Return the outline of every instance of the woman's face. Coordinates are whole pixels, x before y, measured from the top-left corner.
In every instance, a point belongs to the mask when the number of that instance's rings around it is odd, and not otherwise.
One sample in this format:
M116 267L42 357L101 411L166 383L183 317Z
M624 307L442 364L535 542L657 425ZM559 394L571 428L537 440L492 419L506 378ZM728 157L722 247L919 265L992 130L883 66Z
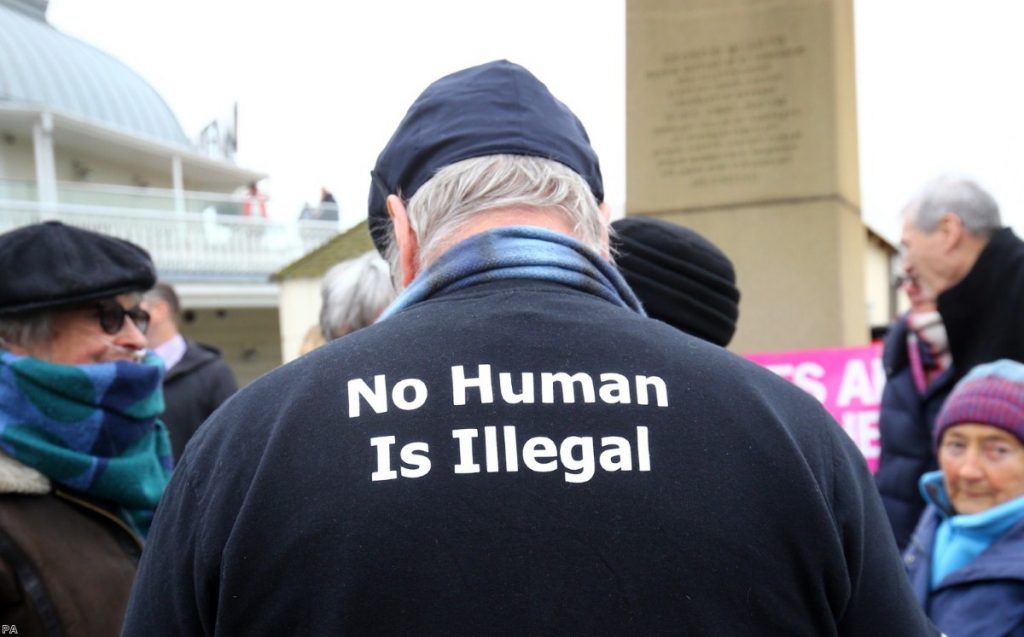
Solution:
M16 351L20 348L11 348L15 353L24 354L54 363L74 365L136 359L146 346L146 339L139 325L124 310L132 311L144 323L137 311L139 303L139 294L126 294L109 299L72 308L56 310L52 319L52 336L49 342Z
M965 423L949 427L944 433L939 448L939 462L944 478L945 488L954 509L961 514L972 514L981 512L1024 495L1024 445L1013 435L993 426L973 423Z

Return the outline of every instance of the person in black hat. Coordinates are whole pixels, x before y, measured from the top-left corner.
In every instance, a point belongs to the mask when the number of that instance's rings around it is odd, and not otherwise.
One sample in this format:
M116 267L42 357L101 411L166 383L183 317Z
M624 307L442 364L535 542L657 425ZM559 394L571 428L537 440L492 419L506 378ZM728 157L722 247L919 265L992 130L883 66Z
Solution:
M727 346L735 333L739 310L740 293L736 286L736 277L732 262L719 248L694 230L658 219L646 217L629 217L612 222L616 264L627 282L637 295L649 316L667 323L683 331L723 347Z
M55 222L23 227L0 236L0 417L0 612L4 626L16 626L20 634L119 634L141 548L155 508L171 473L170 447L166 431L156 418L164 408L160 388L163 369L155 358L144 353L147 313L139 308L140 294L155 283L154 267L147 252L129 242Z
M649 318L609 258L608 217L598 159L579 120L529 71L505 60L457 71L433 83L417 99L375 163L369 202L371 233L403 291L374 325L342 337L257 380L226 403L192 439L157 514L126 619L126 635L222 634L479 634L924 635L933 633L909 588L863 457L817 401L784 380L713 345Z

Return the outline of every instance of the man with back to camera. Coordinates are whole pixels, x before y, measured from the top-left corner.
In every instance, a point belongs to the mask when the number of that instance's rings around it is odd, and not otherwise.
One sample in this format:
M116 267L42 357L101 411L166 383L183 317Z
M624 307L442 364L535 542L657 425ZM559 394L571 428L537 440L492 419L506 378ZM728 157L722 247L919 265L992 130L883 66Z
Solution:
M147 338L148 346L163 360L166 370L163 385L165 410L161 417L169 432L175 459L180 458L188 441L203 422L238 389L233 373L216 348L185 338L178 329L181 312L180 302L174 287L160 281L144 296L142 305L151 317Z
M954 372L954 383L978 364L1006 358L1024 362L1024 245L1010 228L1002 226L998 205L992 196L972 181L957 177L945 176L932 181L904 208L901 244L903 248L903 267L907 274L917 280L926 296L937 299L938 310L946 329Z
M762 368L647 317L608 258L607 209L597 157L578 119L524 68L501 60L445 76L421 93L382 152L373 171L369 209L372 235L404 290L376 324L327 345L253 383L220 410L194 438L162 502L134 593L125 634L516 634L545 633L759 635L934 635L912 596L866 465L853 443L813 398Z

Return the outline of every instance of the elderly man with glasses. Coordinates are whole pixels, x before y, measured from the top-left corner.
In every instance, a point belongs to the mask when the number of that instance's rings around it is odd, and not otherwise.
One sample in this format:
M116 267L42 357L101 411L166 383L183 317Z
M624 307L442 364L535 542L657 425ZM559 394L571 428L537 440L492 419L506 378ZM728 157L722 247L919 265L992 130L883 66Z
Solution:
M4 626L16 626L20 634L64 634L117 635L121 626L142 543L172 468L167 432L157 418L164 408L160 389L163 369L158 359L145 351L148 314L138 306L143 292L155 283L155 269L148 254L133 243L52 222L25 227L0 235L0 575L0 612Z

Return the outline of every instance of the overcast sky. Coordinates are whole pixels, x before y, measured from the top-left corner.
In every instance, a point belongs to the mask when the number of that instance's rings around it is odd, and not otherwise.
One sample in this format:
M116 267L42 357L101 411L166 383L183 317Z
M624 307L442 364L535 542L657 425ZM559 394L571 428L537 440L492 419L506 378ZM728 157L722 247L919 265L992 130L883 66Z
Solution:
M456 69L505 57L531 68L585 123L602 162L608 202L621 209L625 199L625 0L519 0L515 3L472 0L375 0L371 2L292 0L286 3L257 3L238 0L50 0L49 19L55 26L112 54L139 72L164 96L191 138L211 119L226 116L235 100L239 103L239 164L271 174L265 185L277 217L296 217L304 201L316 202L321 184L333 190L345 214L364 214L371 165L413 99L431 81ZM855 2L862 204L865 220L891 238L898 238L898 212L904 202L931 177L947 171L968 174L990 189L999 201L1006 221L1024 235L1024 195L1021 191L1024 97L1017 66L1024 57L1024 39L1019 34L1024 4L1008 0L861 0Z

